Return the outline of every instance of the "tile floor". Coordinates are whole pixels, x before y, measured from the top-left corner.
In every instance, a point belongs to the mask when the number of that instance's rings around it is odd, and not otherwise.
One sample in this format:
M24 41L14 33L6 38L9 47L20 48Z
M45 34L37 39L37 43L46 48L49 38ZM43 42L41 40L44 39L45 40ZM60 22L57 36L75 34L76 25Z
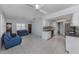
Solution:
M20 45L13 47L7 50L3 49L0 50L0 54L66 54L65 47L65 40L63 36L54 36L52 39L48 40L44 40L37 36L30 34L32 35L30 35L23 37L22 42Z

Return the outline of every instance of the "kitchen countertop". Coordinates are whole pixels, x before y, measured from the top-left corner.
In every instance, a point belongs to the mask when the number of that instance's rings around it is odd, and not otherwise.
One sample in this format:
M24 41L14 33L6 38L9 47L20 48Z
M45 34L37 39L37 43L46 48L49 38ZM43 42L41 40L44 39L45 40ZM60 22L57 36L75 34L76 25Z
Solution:
M79 37L79 35L65 35L67 36L78 37Z
M67 34L65 35L68 36L79 37L79 33L74 32L70 32Z
M53 31L54 29L54 27L48 26L47 27L43 27L43 31Z
M42 30L45 31L54 31L52 30Z

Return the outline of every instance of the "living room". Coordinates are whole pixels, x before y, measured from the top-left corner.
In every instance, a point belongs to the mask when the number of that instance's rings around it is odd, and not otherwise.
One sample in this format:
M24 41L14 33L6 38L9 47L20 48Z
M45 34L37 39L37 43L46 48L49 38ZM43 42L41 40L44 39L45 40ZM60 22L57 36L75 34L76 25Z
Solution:
M44 53L49 54L47 53L51 54L55 53L56 54L61 53L61 54L65 53L63 54L72 53L79 53L78 48L79 47L75 47L76 49L76 51L74 51L74 47L72 47L72 43L70 43L74 41L72 40L73 41L69 41L69 39L72 38L68 36L76 37L79 38L77 37L79 33L76 33L76 36L75 34L74 36L75 33L71 34L71 30L70 33L69 32L68 34L69 30L64 30L66 29L65 26L66 23L70 23L73 28L70 29L73 30L75 25L75 27L78 27L78 19L79 5L77 4L49 4L50 5L46 4L17 4L1 4L0 7L1 7L0 10L0 35L1 39L4 33L5 34L3 38L3 44L2 42L2 38L0 41L1 42L0 47L1 45L0 49L0 53L2 53L9 54L7 53L15 54L13 53L19 54L23 53L28 54L32 53L37 54L35 53L46 54ZM10 40L12 38L13 40L13 36L14 37L18 40L17 41L5 41L7 40L5 39ZM10 34L11 38L6 39L8 38L7 37L7 36L10 33L12 34ZM10 32L9 33L7 34L6 35L6 32ZM68 41L64 41L67 39ZM74 46L76 43L73 44L73 45ZM68 44L70 45L65 45ZM12 42L12 44L10 43ZM67 48L67 52L66 50ZM14 44L15 43L17 44Z

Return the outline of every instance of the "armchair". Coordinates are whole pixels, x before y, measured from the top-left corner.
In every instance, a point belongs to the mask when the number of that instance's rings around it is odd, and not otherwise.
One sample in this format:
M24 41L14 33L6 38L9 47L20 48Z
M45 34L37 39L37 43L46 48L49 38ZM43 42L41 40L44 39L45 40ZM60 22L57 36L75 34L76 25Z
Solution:
M17 45L21 43L22 41L21 37L17 35L13 35L12 33L12 36L10 32L6 32L4 35L3 40L5 42L3 42L6 49L10 48Z

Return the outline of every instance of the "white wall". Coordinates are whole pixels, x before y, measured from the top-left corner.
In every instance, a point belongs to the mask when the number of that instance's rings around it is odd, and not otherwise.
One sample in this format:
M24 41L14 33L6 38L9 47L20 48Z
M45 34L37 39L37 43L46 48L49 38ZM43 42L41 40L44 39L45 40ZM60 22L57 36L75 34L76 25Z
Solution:
M2 25L1 27L2 23L1 25L2 22L1 17L0 15L0 38L1 36L1 31L2 27L1 29Z
M1 12L0 17L0 49L1 47L1 39L2 35L5 31L5 24L4 26L5 22L5 19L3 15L2 14Z
M12 32L15 33L16 33L16 23L21 23L26 24L26 28L28 31L28 24L32 23L29 21L24 20L20 19L14 20L16 19L6 19L6 22L8 22L12 23Z
M36 35L41 36L42 34L43 28L42 24L43 26L43 24L42 20L38 19L40 20L34 20L32 24L32 33Z
M5 24L4 26L5 22L5 19L2 13L0 13L0 39L2 35L5 31Z
M42 37L43 29L43 27L51 25L50 24L50 22L46 20L40 19L36 19L38 20L34 20L32 23L32 33L41 37ZM56 25L56 24L55 23L55 25Z

